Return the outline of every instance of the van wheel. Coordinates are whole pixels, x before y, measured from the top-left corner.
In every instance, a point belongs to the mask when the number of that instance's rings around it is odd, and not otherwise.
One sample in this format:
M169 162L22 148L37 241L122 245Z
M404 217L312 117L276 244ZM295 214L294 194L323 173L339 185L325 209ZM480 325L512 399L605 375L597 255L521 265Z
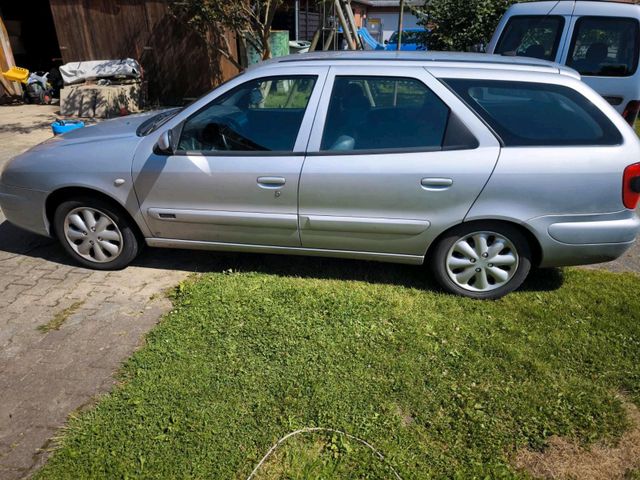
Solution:
M108 202L98 199L84 197L66 200L58 206L54 215L54 230L65 251L78 263L86 267L98 270L117 270L126 267L138 255L140 248L140 244L135 232L135 227L121 209Z
M448 292L476 299L497 299L517 289L524 282L531 268L531 250L527 240L517 228L498 222L475 222L455 227L441 238L433 251L430 261L430 266L437 281Z

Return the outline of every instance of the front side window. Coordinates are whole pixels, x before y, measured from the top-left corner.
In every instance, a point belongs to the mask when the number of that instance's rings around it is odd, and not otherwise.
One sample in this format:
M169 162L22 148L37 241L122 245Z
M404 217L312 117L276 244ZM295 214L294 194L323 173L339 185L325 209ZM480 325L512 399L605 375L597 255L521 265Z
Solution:
M629 76L636 71L638 60L639 23L636 19L628 18L602 17L581 17L576 23L567 61L567 65L573 68L583 75L590 76L610 76L614 77Z
M231 151L238 152L264 151L287 152L293 151L302 120L316 81L316 76L293 76L289 77L274 77L252 80L233 89L212 102L187 120L182 129L178 149L182 151L219 152Z
M564 18L560 16L539 16L514 16L509 19L495 49L495 54L508 54L554 61L555 59L564 26Z
M498 135L505 146L561 146L584 145L616 145L622 142L621 134L605 114L580 93L566 86L525 82L514 82L487 80L446 79L445 83L457 93Z
M425 85L417 79L407 78L360 76L340 76L335 78L321 144L321 150L329 151L380 150L424 149L442 148L443 141L449 116L449 108Z

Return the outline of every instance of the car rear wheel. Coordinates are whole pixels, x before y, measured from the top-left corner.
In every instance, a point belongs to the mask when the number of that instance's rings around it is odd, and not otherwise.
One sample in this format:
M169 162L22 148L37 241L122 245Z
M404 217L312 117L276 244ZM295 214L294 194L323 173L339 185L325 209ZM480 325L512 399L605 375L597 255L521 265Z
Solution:
M520 287L526 278L531 268L531 249L525 236L515 227L497 222L473 223L463 224L449 231L437 244L431 258L431 267L436 279L443 288L449 292L477 299L497 299Z
M54 215L54 230L63 247L75 261L86 267L99 270L117 270L125 267L138 255L140 248L140 243L136 235L134 227L128 217L121 209L110 203L99 199L85 198L78 198L65 201L58 206Z

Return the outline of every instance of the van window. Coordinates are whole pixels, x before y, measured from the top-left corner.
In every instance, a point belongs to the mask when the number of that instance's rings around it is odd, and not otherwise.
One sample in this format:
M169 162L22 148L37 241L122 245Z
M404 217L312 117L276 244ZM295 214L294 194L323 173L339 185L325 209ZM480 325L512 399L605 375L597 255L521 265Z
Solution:
M425 85L417 79L407 78L363 76L337 76L334 82L320 149L326 151L421 149L441 149L449 116L449 108Z
M559 146L594 145L617 145L623 142L621 134L605 114L580 93L566 86L525 82L512 82L487 80L447 79L443 81L458 94L498 135L505 146Z
M523 16L514 16L509 19L496 46L495 53L500 54L508 54L554 61L556 56L565 21L563 16L521 15Z
M583 75L590 76L608 76L617 77L634 75L638 61L639 22L635 19L629 18L601 17L584 17L578 18L574 31L567 61L567 65L573 68Z

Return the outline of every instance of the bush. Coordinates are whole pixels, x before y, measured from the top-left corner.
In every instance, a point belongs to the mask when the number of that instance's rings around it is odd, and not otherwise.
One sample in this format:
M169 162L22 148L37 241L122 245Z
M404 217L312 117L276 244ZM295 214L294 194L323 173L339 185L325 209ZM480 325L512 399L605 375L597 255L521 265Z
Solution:
M427 43L429 50L469 51L477 44L487 45L501 17L514 0L427 0L423 7L417 9L423 18L421 24L431 31Z

